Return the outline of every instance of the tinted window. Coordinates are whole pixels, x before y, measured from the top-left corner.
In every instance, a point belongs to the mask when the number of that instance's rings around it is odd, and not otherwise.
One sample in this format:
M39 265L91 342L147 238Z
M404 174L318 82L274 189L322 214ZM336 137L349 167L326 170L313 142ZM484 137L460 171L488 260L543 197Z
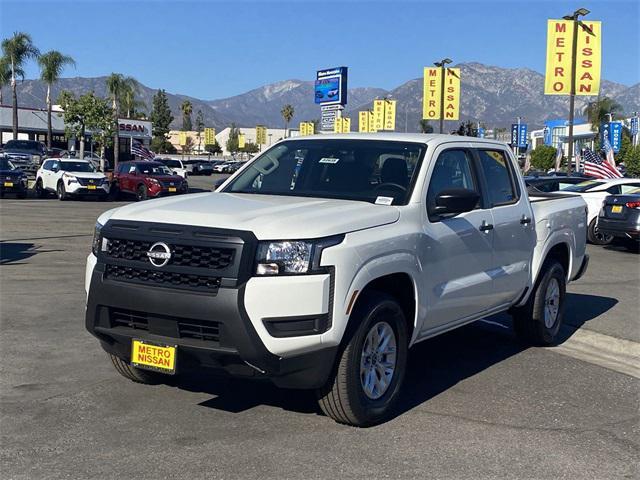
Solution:
M595 180L589 180L582 182L562 188L562 190L567 191L580 192L584 192L588 190L604 184L606 182Z
M634 193L634 191L640 186L640 182L639 184L634 184L620 185L622 195L623 194Z
M54 162L50 160L43 162L42 168L45 170L50 171L53 163Z
M182 168L180 161L167 159L168 160L161 160L162 163L172 168Z
M487 184L489 198L492 205L499 205L516 201L517 197L508 160L504 152L491 150L478 150L478 154L480 159L480 167L483 171Z
M430 209L435 207L435 200L438 194L445 190L465 188L479 192L473 174L472 161L468 153L463 150L446 150L439 155L434 166L429 185L427 196L427 204Z
M610 194L620 194L620 185L615 185L606 189L606 193L607 192Z
M160 163L150 162L144 163L137 164L137 168L139 173L147 175L171 175L172 173L166 166Z
M292 140L277 144L255 159L224 191L229 192L345 199L397 205L405 204L410 194L416 169L426 149L423 144L394 141L382 141L330 139L326 140Z
M62 161L60 164L60 169L64 171L77 172L96 172L95 167L91 163L87 162Z
M123 174L128 172L130 165L126 163L120 163L118 167L118 173L119 173Z

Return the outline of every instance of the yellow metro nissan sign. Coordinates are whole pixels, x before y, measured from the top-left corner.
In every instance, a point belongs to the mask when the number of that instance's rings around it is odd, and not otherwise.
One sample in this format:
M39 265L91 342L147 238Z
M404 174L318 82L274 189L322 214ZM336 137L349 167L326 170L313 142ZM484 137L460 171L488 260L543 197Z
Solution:
M545 77L545 95L569 95L571 91L571 71L573 34L574 22L570 20L559 20L549 19L547 25L547 49ZM578 26L576 56L576 95L597 95L599 92L601 72L601 21L583 21Z
M459 120L460 91L460 68L445 68L446 73L444 80L444 100L441 96L442 86L442 72L440 67L424 67L423 90L423 119L428 119L435 120L440 119L440 115L441 101L444 101L444 120Z

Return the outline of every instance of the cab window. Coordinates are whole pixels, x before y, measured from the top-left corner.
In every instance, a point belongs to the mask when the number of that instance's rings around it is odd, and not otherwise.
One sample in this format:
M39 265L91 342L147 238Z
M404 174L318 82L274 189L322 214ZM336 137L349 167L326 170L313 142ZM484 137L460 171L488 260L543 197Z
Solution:
M468 151L457 149L450 149L443 152L439 155L436 161L432 172L427 195L427 206L429 210L435 207L435 201L438 194L445 190L454 189L466 189L473 190L479 193L479 191L473 170L473 164L472 159Z
M497 150L477 150L482 171L486 180L488 197L492 206L496 206L514 203L518 200L518 193L512 170L510 164L505 152Z

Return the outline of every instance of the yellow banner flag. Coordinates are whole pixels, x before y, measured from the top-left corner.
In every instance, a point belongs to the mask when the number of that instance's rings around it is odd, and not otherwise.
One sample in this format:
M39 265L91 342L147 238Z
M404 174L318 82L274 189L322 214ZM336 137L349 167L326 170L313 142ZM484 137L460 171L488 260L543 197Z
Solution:
M334 121L334 128L333 132L336 133L341 133L342 131L342 118L340 117L336 117Z
M376 131L380 131L384 129L384 120L385 104L385 100L374 100L373 108L374 118L374 123L373 127Z
M384 130L393 131L395 130L396 110L396 100L385 100L384 126Z
M423 92L423 119L435 120L440 118L440 104L441 82L441 72L439 67L424 67Z
M299 127L299 134L300 136L304 136L307 135L306 131L307 125L306 127L306 122L300 122Z
M374 133L378 131L375 127L375 114L373 111L369 110L368 112L367 110L368 118L368 131L372 133Z
M601 72L601 21L585 21L581 22L583 26L579 26L577 44L576 73L576 95L599 95Z
M181 146L185 146L187 142L187 134L188 133L180 131L182 132L179 132L179 143Z
M238 136L238 148L241 149L245 147L245 134L241 133Z
M350 133L351 129L351 119L348 117L343 117L342 120L342 133Z
M460 88L460 68L446 68L445 82L444 119L447 120L459 120Z
M369 112L367 111L360 111L359 114L359 120L358 131L362 133L367 133L369 130L368 126L369 120Z
M300 125L300 135L306 136L307 135L313 135L315 132L315 126L313 122L301 122Z
M549 19L547 25L547 43L545 81L545 88L544 93L547 95L565 95L570 94L571 82L571 58L573 31L573 21Z
M204 131L204 135L205 145L213 145L216 143L215 136L215 129L213 128L205 128Z
M257 127L256 125L256 141L259 145L263 145L266 144L267 131L266 127L258 125Z

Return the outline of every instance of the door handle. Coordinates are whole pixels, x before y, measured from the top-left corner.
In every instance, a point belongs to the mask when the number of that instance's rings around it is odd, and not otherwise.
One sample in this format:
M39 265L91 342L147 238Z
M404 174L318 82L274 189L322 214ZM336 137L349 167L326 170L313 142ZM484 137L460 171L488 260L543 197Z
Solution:
M525 225L527 225L531 223L531 218L530 218L525 215L523 215L520 221L520 224Z
M483 232L487 232L493 229L495 225L491 224L490 224L485 221L483 221L483 222L479 228L479 230Z

